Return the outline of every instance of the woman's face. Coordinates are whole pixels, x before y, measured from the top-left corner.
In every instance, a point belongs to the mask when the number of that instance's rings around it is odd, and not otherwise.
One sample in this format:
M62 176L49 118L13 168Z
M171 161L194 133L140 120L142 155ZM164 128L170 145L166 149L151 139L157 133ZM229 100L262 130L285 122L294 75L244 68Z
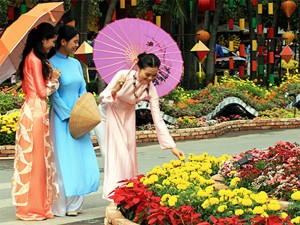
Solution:
M51 49L55 47L55 43L57 39L57 35L55 35L55 37L48 39L43 39L42 42L42 46L45 53L48 54Z
M149 83L153 81L152 80L156 79L158 75L158 72L159 68L157 67L145 67L147 68L141 69L139 71L139 79L142 84L151 84Z
M78 34L73 37L73 38L68 41L67 41L64 39L62 39L61 47L60 48L65 55L74 54L76 51L79 45L79 34Z

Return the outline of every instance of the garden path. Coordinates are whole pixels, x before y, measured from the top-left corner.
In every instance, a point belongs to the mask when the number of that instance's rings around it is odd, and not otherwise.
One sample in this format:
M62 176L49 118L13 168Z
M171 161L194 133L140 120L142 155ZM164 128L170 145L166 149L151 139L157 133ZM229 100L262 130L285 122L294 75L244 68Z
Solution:
M283 141L296 142L300 143L300 129L288 129L284 130L258 131L252 131L233 133L229 133L216 138L177 142L177 147L183 150L188 155L189 153L200 154L207 151L210 155L219 156L225 153L232 155L242 151L254 148L260 149L272 146L277 142L281 140ZM94 224L103 225L105 209L108 204L109 203L101 198L102 192L102 187L100 187L98 192L88 195L85 198L83 213L76 217L68 217L58 218L37 222L30 222L30 225L55 225L62 224L75 225ZM10 183L12 172L13 160L8 159L0 160L0 220L1 225L28 225L29 223L15 219L15 209L11 204ZM157 143L145 143L141 144L138 144L138 151L139 173L144 174L150 170L156 165L161 165L164 163L169 161L174 158L170 152L161 150ZM100 155L98 155L99 164L101 169L103 167L102 163L102 159ZM102 179L100 185L103 184Z

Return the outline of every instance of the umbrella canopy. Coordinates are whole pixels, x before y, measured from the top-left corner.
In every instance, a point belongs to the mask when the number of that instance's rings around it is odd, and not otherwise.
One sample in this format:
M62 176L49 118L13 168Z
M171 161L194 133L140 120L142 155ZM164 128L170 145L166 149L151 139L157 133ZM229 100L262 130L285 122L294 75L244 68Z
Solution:
M85 41L79 46L80 47L76 50L75 55L76 59L77 58L87 65L89 65L90 64L92 60L93 48L90 44Z
M93 54L93 58L97 71L106 83L110 82L110 81L117 71L124 69L129 69L133 64L134 60L139 54L144 52L155 54L161 61L161 65L159 69L158 76L153 82L160 97L165 95L175 88L180 81L182 75L183 63L181 52L172 37L162 29L151 22L140 19L132 18L125 18L111 23L103 28L98 34L94 43Z
M38 25L43 22L47 22L55 25L62 16L64 12L63 2L53 2L49 3L41 3L37 5L26 13L21 15L17 20L6 29L2 36L0 40L0 83L1 83L10 77L16 72L18 67L21 60L21 56L27 39L27 35L32 28Z

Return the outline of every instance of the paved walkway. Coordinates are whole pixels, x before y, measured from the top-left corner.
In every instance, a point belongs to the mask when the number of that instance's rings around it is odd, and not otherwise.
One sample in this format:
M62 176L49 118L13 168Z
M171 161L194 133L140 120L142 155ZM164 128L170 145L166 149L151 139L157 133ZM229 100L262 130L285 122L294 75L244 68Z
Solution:
M286 130L260 131L253 131L233 133L226 134L217 138L177 142L177 147L183 150L188 155L189 153L200 154L207 151L210 155L219 156L224 153L233 154L246 150L254 148L260 149L272 146L279 140L300 143L300 129L288 129ZM10 186L10 182L12 171L13 160L0 160L0 225L38 225L52 225L67 224L71 225L92 224L102 225L104 220L105 209L108 204L109 203L101 198L102 192L102 185L99 189L98 192L85 196L83 213L75 217L57 217L54 219L36 222L28 222L16 220L15 215L15 208L11 205ZM138 144L138 151L139 173L144 174L156 165L160 165L174 158L170 152L161 150L157 143ZM103 168L102 159L99 155L98 157L100 168ZM101 179L101 185L104 183Z

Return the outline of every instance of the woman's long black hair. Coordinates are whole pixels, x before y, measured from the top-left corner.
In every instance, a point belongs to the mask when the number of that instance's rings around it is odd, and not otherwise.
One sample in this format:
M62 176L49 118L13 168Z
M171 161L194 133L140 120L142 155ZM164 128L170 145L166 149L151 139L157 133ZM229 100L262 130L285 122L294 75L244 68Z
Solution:
M42 64L42 70L43 76L45 80L49 77L50 69L47 63L47 54L44 52L42 40L47 40L53 38L57 35L57 32L54 26L48 23L42 23L37 26L37 27L32 29L28 35L28 37L22 55L22 59L17 72L18 77L22 80L24 79L23 69L26 57L33 50L35 55L41 60Z

